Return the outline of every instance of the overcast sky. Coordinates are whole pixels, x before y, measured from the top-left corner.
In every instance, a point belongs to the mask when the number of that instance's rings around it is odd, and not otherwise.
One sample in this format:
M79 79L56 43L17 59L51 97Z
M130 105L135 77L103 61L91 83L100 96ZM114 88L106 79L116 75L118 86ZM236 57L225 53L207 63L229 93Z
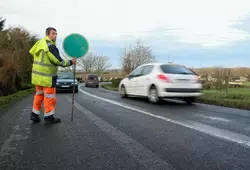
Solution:
M91 52L109 56L114 67L120 67L120 61L121 49L125 46L135 42L136 38L141 38L146 44L151 46L154 54L159 62L168 62L168 55L172 61L179 64L184 64L190 67L215 66L223 66L227 67L242 66L250 66L250 1L248 0L210 0L123 0L73 0L69 1L49 0L38 1L30 0L1 0L0 7L0 15L7 19L6 26L22 26L33 33L43 37L45 29L49 26L57 28L59 36L59 46L66 35L75 32L83 34L89 40Z

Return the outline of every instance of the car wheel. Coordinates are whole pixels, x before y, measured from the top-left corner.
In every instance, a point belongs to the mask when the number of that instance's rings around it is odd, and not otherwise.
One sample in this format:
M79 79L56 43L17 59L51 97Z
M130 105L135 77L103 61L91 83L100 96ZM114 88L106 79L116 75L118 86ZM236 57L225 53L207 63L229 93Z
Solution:
M96 88L99 88L99 85L96 85Z
M184 100L187 104L191 105L192 104L196 101L196 98L194 97L187 97L189 98L185 98Z
M127 94L126 89L124 85L121 86L120 94L122 98L126 98L127 96Z
M87 83L86 85L85 83L85 87L88 87Z
M149 102L155 104L159 102L160 100L159 95L158 97L158 92L156 88L157 87L152 86L149 91L148 98Z

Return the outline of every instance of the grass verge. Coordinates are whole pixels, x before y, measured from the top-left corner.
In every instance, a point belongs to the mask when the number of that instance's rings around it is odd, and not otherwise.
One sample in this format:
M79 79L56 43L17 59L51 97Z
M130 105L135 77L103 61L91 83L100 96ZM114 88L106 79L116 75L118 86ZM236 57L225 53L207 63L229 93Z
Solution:
M219 92L212 90L204 90L203 92L203 96L199 97L197 101L200 103L215 105L220 106L235 108L250 110L250 89L242 88L244 89L234 88L230 88L228 94L228 95L226 98L224 92ZM114 91L118 91L118 87L114 86L111 84L103 84L105 85L100 85L105 89Z
M113 91L118 91L118 87L114 86L111 84L104 84L100 86L103 87L105 89Z
M250 101L248 100L243 100L227 98L217 98L214 96L209 96L205 94L201 97L199 97L197 101L200 103L202 103L214 105L227 107L243 109L250 110Z
M221 106L236 108L250 110L250 89L248 88L229 88L227 97L225 97L225 93L224 92L220 92L213 90L204 90L203 92L203 96L202 96L198 98L198 102L203 103L216 105Z
M9 105L13 102L21 99L34 92L35 90L34 88L30 88L28 89L19 91L13 94L6 96L0 96L0 110L3 110L9 107Z

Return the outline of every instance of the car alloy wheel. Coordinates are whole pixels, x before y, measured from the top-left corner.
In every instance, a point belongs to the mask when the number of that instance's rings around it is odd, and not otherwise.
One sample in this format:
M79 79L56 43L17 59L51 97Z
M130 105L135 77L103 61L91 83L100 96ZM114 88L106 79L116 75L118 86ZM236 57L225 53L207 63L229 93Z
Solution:
M122 97L127 97L126 90L124 86L121 87L121 92L120 93Z
M149 92L149 94L148 98L151 103L157 103L159 100L158 93L156 88L151 88Z

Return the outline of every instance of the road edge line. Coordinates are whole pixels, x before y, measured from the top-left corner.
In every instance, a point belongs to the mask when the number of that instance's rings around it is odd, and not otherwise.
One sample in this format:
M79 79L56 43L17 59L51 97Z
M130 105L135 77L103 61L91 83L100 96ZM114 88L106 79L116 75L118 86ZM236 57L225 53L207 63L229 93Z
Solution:
M89 93L79 88L79 91L87 95L98 99L106 102L112 104L131 110L159 119L178 125L194 130L204 133L213 137L215 137L239 144L242 146L250 148L250 137L248 137L248 136L236 133L221 129L215 128L209 125L204 125L200 127L197 126L195 126L199 124L191 121L185 123L180 121L175 120L165 117L153 114L152 113L128 106L119 102L112 100L100 97ZM230 134L227 136L222 133L217 134L213 132L210 130L206 130L206 126L208 129L212 129L218 131L216 132L222 131L225 133ZM235 139L231 136L237 136L242 139Z
M145 147L143 145L132 138L125 133L119 130L112 125L107 122L84 107L78 103L76 101L75 103L75 107L97 126L103 132L113 140L118 143L121 147L125 149L126 152L147 168L150 169L159 169L174 170L174 168L168 163L164 160L160 158L160 156L154 154L152 151ZM71 103L71 99L69 96L65 96L69 103L70 101Z

